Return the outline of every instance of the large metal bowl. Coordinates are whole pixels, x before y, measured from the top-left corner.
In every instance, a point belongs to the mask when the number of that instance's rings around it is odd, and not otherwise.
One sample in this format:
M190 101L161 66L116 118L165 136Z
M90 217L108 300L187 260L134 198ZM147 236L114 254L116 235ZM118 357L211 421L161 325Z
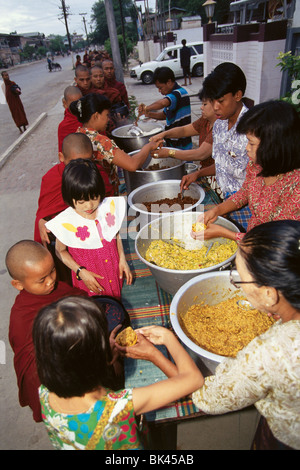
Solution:
M229 266L235 258L235 254L223 262L212 266L195 270L176 270L159 267L149 262L145 259L146 252L152 240L164 239L168 240L175 235L175 238L179 239L178 230L182 227L190 226L195 223L199 215L198 211L194 212L183 212L165 215L158 218L141 228L135 239L135 250L138 256L149 268L152 274L160 287L167 292L173 295L178 291L181 286L191 279L206 272L222 270ZM223 226L235 232L239 231L237 227L231 222L219 216L215 223ZM220 238L203 241L207 247L213 241L217 240L223 244L227 240Z
M214 373L216 368L226 357L219 355L210 352L202 348L193 342L186 334L182 328L181 324L181 319L191 306L202 303L210 305L215 305L229 298L233 297L237 292L230 282L229 277L229 271L215 272L215 271L197 276L185 283L176 293L172 300L170 307L170 316L171 324L176 334L200 369L209 373Z
M156 219L164 213L181 212L185 212L190 211L199 206L205 197L205 192L198 184L192 183L189 187L189 189L184 191L184 196L198 200L194 205L188 204L183 210L179 204L175 204L170 207L165 204L155 207L155 204L149 212L145 206L145 203L158 201L165 198L174 199L172 198L177 198L180 191L180 186L181 180L173 180L167 180L149 183L137 188L129 194L128 201L131 210L128 214L136 217L135 221L141 230L141 228L150 222Z
M159 133L164 131L164 126L162 123L154 122L149 122L138 121L138 127L147 135L142 135L134 136L129 134L129 131L133 124L130 124L116 128L112 132L113 139L119 147L127 153L129 153L136 150L140 150L145 144L149 143L149 138Z
M158 181L176 179L181 179L186 173L197 170L197 165L189 162L188 163L181 160L170 157L160 158L154 158L149 154L141 169L131 172L123 169L124 177L128 194L143 185ZM154 170L147 170L148 167L155 164L159 164L159 167L164 169ZM128 154L131 156L135 155L139 151L135 151Z

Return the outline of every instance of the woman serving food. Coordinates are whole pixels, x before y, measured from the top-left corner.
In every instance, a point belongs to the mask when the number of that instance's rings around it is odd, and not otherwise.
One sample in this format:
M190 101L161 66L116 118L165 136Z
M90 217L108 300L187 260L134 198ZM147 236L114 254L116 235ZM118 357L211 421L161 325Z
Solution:
M242 116L237 127L237 131L242 134L246 134L248 140L247 149L249 161L245 180L240 190L231 196L227 200L201 215L197 221L206 223L207 228L204 232L204 238L225 237L231 239L239 240L243 237L244 233L235 233L225 228L213 223L218 217L232 212L248 204L250 208L252 215L248 224L248 230L259 224L275 220L289 219L300 220L300 118L293 106L283 101L270 101L255 106ZM203 237L203 232L193 232L192 237L197 238Z
M232 272L231 281L234 286L243 290L252 306L276 320L266 332L256 337L234 357L226 358L216 369L215 374L205 378L203 386L192 394L193 403L207 414L219 415L254 405L262 416L254 439L253 448L262 450L281 449L300 449L300 357L299 353L300 331L300 221L282 220L259 225L246 233L239 246L236 258L236 271ZM139 341L136 345L123 349L126 355L130 357L151 360L152 353L143 348Z

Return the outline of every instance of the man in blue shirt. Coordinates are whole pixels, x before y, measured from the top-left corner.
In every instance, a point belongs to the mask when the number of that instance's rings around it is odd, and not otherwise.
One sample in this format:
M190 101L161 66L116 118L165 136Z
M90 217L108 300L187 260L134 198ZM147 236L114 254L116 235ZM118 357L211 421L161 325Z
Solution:
M166 120L165 130L168 130L172 128L184 126L191 123L191 112L190 99L187 91L176 82L173 71L167 67L163 67L156 69L153 80L158 90L165 97L149 105L141 104L139 106L139 115L144 114L145 116L159 120ZM191 149L192 147L192 142L191 137L184 137L186 138L172 139L166 139L167 146L184 150Z

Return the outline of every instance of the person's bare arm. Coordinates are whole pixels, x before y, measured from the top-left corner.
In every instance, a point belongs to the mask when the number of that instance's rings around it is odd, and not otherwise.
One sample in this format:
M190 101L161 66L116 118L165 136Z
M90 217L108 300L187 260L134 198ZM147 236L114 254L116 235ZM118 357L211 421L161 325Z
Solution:
M137 388L133 388L133 403L136 414L144 413L161 407L191 393L203 385L204 379L200 371L191 358L172 332L166 328L154 326L141 329L142 334L150 341L154 344L164 344L167 348L175 363L177 370L177 374L166 380L161 381L145 387Z
M153 141L161 141L162 139L169 138L176 138L176 139L180 138L196 136L198 135L198 133L195 129L192 123L187 125L170 129L162 132L153 136L148 140Z
M55 250L58 258L69 268L76 273L80 266L73 258L68 251L66 245L65 245L57 239L56 240ZM97 294L103 290L103 287L98 283L97 278L103 279L103 276L93 272L89 271L86 269L82 269L80 272L80 277L81 279L89 290Z
M212 153L212 144L206 143L208 142L203 142L199 148L187 150L172 149L175 153L172 158L174 158L186 161L202 161L210 157ZM157 150L152 150L151 155L155 158L169 157L169 149L164 147Z
M132 156L129 155L122 150L118 148L114 150L114 154L113 163L123 169L130 171L134 171L140 168L146 160L150 152L155 149L159 146L159 142L150 142L143 146L139 152Z

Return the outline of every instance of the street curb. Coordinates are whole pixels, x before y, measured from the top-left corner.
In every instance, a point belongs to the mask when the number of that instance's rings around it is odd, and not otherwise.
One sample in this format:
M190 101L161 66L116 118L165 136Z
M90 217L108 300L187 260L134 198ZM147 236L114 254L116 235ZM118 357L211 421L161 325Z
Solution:
M0 169L2 168L8 159L17 147L30 135L32 131L34 131L39 124L47 117L47 113L45 112L44 112L35 120L33 124L29 126L27 130L8 148L0 157Z

